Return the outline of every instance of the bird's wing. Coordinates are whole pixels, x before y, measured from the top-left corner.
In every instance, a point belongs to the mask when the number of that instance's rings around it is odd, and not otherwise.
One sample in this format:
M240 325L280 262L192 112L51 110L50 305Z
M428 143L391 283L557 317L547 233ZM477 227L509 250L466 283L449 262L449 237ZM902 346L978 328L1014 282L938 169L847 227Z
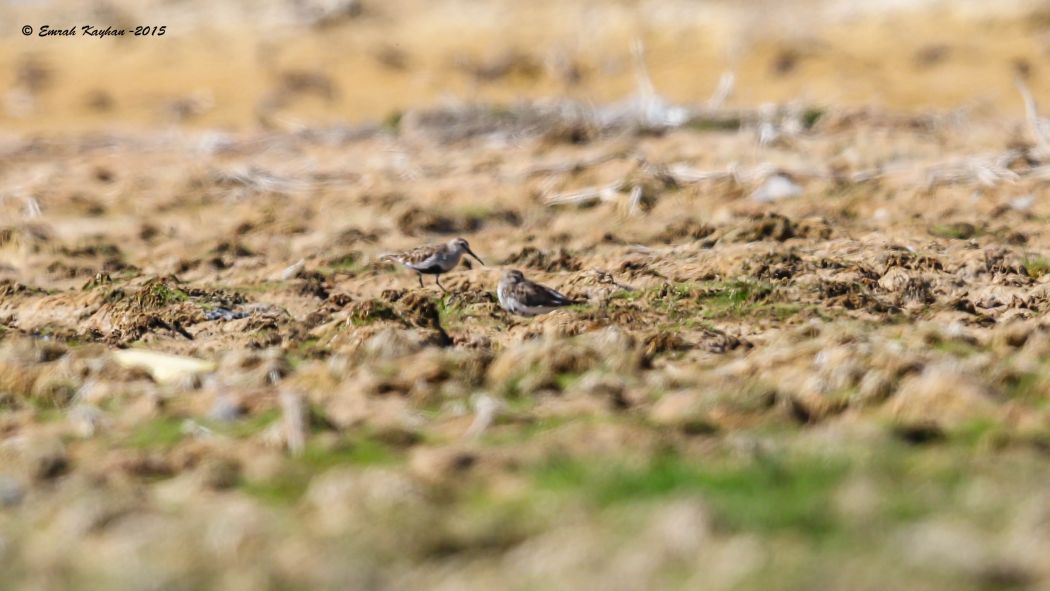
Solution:
M519 285L519 301L529 307L562 306L574 303L574 301L568 298L554 289L532 282L524 282Z
M437 250L433 245L425 245L404 251L390 254L388 258L406 265L414 266L418 266L436 254Z

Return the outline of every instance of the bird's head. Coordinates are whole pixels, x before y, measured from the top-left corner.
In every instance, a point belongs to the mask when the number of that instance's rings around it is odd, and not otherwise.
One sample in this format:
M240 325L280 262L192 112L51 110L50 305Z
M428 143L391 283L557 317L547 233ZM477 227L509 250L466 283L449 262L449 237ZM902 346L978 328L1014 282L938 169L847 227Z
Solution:
M503 279L510 282L515 283L519 282L524 281L524 277L523 273L519 270L515 269L509 269L503 272Z
M485 265L485 263L472 251L468 242L462 238L455 238L448 243L450 249L454 252L461 254L466 254L477 260L480 264Z

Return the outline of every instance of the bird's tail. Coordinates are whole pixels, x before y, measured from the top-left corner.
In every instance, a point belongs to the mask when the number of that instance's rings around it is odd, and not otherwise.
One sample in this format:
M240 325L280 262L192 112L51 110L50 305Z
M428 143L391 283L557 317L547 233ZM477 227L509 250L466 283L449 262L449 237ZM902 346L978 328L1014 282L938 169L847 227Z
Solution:
M558 293L558 301L559 305L565 306L574 305L585 304L589 301L585 299L579 299L570 297L560 293Z

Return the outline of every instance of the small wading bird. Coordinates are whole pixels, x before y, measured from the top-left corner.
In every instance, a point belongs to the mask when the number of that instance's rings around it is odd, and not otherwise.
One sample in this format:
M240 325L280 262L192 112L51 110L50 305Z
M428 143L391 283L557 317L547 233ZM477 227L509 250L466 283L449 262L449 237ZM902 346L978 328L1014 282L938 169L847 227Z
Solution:
M497 295L501 307L509 312L525 316L534 316L547 313L557 308L580 303L581 301L571 299L555 290L526 279L520 270L506 270L503 275L498 286Z
M442 291L446 291L440 282L440 275L448 272L456 266L464 255L469 255L483 265L485 264L471 249L468 242L462 238L456 238L444 244L422 246L406 251L381 255L379 260L396 262L418 273L420 287L424 286L422 274L432 274L436 276L436 283Z

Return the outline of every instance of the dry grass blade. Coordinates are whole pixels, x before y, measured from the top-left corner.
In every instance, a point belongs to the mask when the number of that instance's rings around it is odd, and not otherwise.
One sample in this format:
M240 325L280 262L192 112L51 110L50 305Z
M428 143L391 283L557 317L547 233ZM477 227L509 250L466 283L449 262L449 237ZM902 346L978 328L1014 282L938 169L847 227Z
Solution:
M643 188L639 185L635 185L631 190L628 199L627 211L628 215L635 216L641 213L641 202L643 194Z
M1026 117L1030 131L1039 148L1044 151L1050 151L1050 140L1047 133L1047 122L1040 117L1037 104L1035 99L1027 85L1021 77L1015 78L1015 84L1022 97L1025 107Z
M311 187L309 182L284 178L254 167L250 167L246 169L238 169L220 172L215 175L216 182L241 187L255 193L267 192L272 193L288 193L304 191Z
M522 178L545 175L554 175L580 171L623 157L625 153L618 151L587 158L556 163L536 165L529 168L521 174Z
M574 192L551 195L545 198L544 202L549 206L571 204L579 204L586 203L598 200L607 201L615 200L620 190L625 184L624 180L619 180L607 185L582 189Z
M674 164L668 167L668 172L678 184L687 184L709 182L714 182L732 179L736 176L736 173L730 170L720 171L704 171L696 169L685 164Z
M942 185L962 184L976 182L986 187L992 187L1004 183L1014 183L1021 179L1020 175L1003 165L1009 158L1002 155L980 156L936 164L927 168L924 175L926 187L930 188Z
M305 259L301 259L282 270L279 276L280 279L286 281L293 279L301 275L305 268Z
M706 106L708 110L715 111L721 108L731 95L735 86L736 76L734 72L724 72L721 77L715 91L709 99Z
M38 218L43 214L39 203L37 199L33 197L24 197L25 205L25 216L30 219Z

